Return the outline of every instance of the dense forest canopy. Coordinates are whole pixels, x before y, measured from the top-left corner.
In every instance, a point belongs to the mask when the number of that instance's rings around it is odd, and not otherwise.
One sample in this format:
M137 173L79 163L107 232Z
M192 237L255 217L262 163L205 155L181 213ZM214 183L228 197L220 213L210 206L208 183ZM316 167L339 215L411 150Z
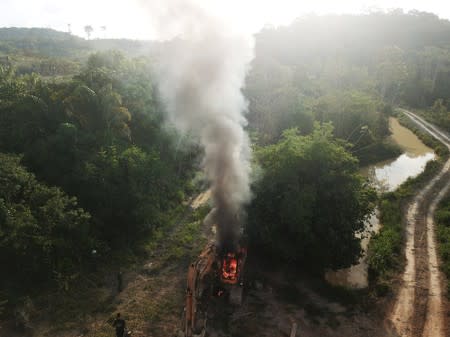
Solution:
M6 275L0 279L2 288L28 276L29 280L16 284L23 294L29 292L34 281L53 286L75 282L78 273L92 270L93 250L105 259L115 252L133 252L141 240L152 240L152 233L171 222L171 213L193 194L193 179L199 169L201 150L174 130L167 121L153 72L164 43L117 40L85 40L68 34L45 29L0 28L0 254ZM255 151L255 169L260 175L253 185L254 199L248 206L249 219L246 231L253 244L282 259L295 261L318 270L348 266L356 262L360 254L359 238L354 237L373 208L374 192L357 173L361 165L397 155L400 150L386 140L389 135L388 118L394 106L403 105L415 108L429 108L431 118L450 129L450 22L428 13L394 11L364 15L305 16L284 27L267 27L256 35L256 54L243 91L248 101L248 129ZM331 248L324 252L319 245L325 239ZM20 261L21 270L10 261Z
M257 152L257 156L264 170L264 176L255 189L255 198L249 209L248 232L250 238L259 249L293 262L300 263L303 267L321 271L327 268L337 268L351 266L360 256L361 251L360 240L354 236L364 229L364 222L371 213L375 199L375 192L362 178L358 173L357 159L351 155L340 142L333 138L331 124L325 124L321 126L317 124L312 133L307 136L299 136L296 129L285 130L281 140L276 144L264 147ZM320 249L323 242L327 242L327 249Z
M189 191L197 151L188 145L180 147L173 131L163 123L163 109L153 93L153 82L146 62L126 59L121 53L92 54L79 73L69 80L60 82L44 81L38 74L17 75L11 66L0 67L0 147L2 152L21 154L22 158L3 154L0 178L4 187L0 196L5 223L2 223L0 242L1 255L11 262L15 253L23 255L22 267L18 272L26 271L31 280L49 281L55 276L48 268L67 277L89 268L92 258L90 251L95 250L105 259L111 250L132 249L138 239L166 224L172 211L184 200L184 193ZM33 244L13 242L31 231ZM5 283L23 278L12 272L0 282Z
M424 108L432 106L440 98L448 112L450 96L450 21L440 19L434 14L413 11L406 14L398 10L388 13L375 13L367 15L351 15L309 16L301 17L289 26L275 28L267 27L256 35L256 56L246 89L250 102L249 121L257 124L257 128L270 136L279 135L281 127L275 126L286 118L300 118L299 128L305 128L304 115L295 110L300 103L303 107L306 102L332 94L338 97L349 92L363 92L381 103L392 105L404 104L414 108ZM271 120L270 116L281 116ZM444 122L450 126L448 119Z

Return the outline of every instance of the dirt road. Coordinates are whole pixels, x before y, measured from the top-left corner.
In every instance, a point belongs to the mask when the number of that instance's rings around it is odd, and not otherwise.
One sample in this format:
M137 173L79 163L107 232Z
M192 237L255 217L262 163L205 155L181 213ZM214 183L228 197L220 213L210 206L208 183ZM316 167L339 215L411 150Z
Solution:
M397 297L391 314L389 318L393 327L393 332L402 337L442 337L449 336L450 332L447 311L449 307L443 291L444 287L444 278L439 270L435 234L434 213L437 205L450 188L450 158L441 170L421 191L410 204L407 211L406 240L405 252L406 256L406 266L403 276L403 283ZM402 109L401 111L422 129L444 144L450 149L450 138L442 131L413 113Z

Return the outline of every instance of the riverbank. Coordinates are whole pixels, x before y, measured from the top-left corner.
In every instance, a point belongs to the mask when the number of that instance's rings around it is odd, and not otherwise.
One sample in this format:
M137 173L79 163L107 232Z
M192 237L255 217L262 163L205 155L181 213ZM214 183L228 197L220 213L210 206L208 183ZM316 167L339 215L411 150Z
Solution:
M402 150L401 154L393 159L382 161L363 168L361 172L367 177L380 193L391 192L396 189L409 178L413 178L422 173L425 168L426 163L435 158L435 154L432 148L423 143L411 130L404 126L394 117L389 117L389 123L390 129L392 133L388 140Z
M368 178L371 183L377 190L380 195L386 192L391 192L396 189L409 178L415 177L424 171L426 163L436 157L432 149L424 144L414 133L407 128L401 125L395 117L389 117L389 124L391 135L387 140L402 151L396 158L380 161L376 163L365 167L361 169L361 174ZM360 234L362 238L361 245L365 254L356 265L343 269L335 271L329 271L325 274L325 278L330 284L351 289L364 289L369 287L367 257L366 253L371 236L379 231L380 225L379 213L377 209L376 212L367 220L364 233Z
M404 229L406 218L406 208L412 199L427 183L427 182L441 170L445 161L448 157L448 151L445 146L423 131L406 117L399 113L397 117L400 123L412 131L421 139L423 143L432 148L438 156L438 159L428 163L422 173L413 179L409 179L398 187L395 191L386 193L380 198L379 207L382 226L380 230L372 239L369 245L368 256L370 286L376 295L381 296L386 295L391 289L396 277L405 264L405 258L403 254L404 242Z

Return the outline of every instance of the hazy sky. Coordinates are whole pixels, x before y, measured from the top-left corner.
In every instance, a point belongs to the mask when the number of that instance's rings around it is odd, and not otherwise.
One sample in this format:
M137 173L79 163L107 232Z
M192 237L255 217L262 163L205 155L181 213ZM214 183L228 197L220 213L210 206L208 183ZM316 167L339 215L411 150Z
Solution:
M0 0L0 27L20 26L25 27L46 27L64 31L68 30L69 23L74 34L85 36L83 26L92 25L94 29L93 37L110 37L117 38L122 37L144 39L158 38L152 29L151 15L144 9L140 5L146 1L163 4L165 0L79 0L75 1L57 0ZM265 24L277 25L290 23L294 19L300 15L314 12L318 14L335 13L360 13L375 9L383 9L402 8L406 10L416 9L435 13L442 18L450 19L450 5L443 0L402 0L398 1L388 0L369 1L361 0L317 0L311 1L289 0L188 0L196 3L210 12L232 23L235 30L248 31L257 31ZM101 26L106 26L106 30L102 31Z

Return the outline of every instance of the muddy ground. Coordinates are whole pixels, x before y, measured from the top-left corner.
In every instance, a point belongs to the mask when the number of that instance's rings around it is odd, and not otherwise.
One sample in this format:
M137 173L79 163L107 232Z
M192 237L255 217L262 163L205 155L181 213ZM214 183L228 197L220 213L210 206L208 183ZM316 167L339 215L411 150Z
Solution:
M192 210L207 202L208 197L203 194L194 200L173 229L161 235L159 243L150 248L152 252L148 259L137 263L123 272L123 290L118 293L116 271L104 270L87 283L87 287L79 287L71 293L53 294L34 300L28 311L29 317L28 328L22 331L14 329L14 321L0 322L0 337L113 337L114 333L111 323L115 313L121 311L134 337L173 337L181 325L187 267L212 235L212 230L189 218ZM365 293L340 291L325 285L322 280L304 279L298 268L280 266L275 262L259 261L256 254L250 251L246 274L246 284L243 305L237 308L228 305L220 300L212 303L208 325L209 336L271 336L288 336L293 322L298 324L297 336L318 336L375 337L388 336L383 326L385 301L375 304L360 300L367 297Z
M328 285L321 279L305 279L301 273L288 266L272 268L265 263L253 260L249 261L246 290L242 307L235 308L225 305L220 306L220 310L213 308L213 312L209 321L209 336L214 337L230 337L259 336L263 337L284 336L290 336L293 324L297 324L297 336L308 337L327 336L370 337L395 336L389 333L389 329L384 326L385 310L389 302L387 298L380 301L367 297L367 291L348 291L341 288L335 288Z
M405 226L406 230L406 245L405 250L406 264L399 290L391 311L388 315L388 320L394 332L403 337L445 337L450 335L449 317L450 313L449 303L444 291L446 282L445 277L440 271L435 235L434 212L438 203L445 195L450 187L450 158L438 174L423 187L408 207ZM409 118L426 132L440 141L450 149L450 139L444 132L409 111L402 110Z

